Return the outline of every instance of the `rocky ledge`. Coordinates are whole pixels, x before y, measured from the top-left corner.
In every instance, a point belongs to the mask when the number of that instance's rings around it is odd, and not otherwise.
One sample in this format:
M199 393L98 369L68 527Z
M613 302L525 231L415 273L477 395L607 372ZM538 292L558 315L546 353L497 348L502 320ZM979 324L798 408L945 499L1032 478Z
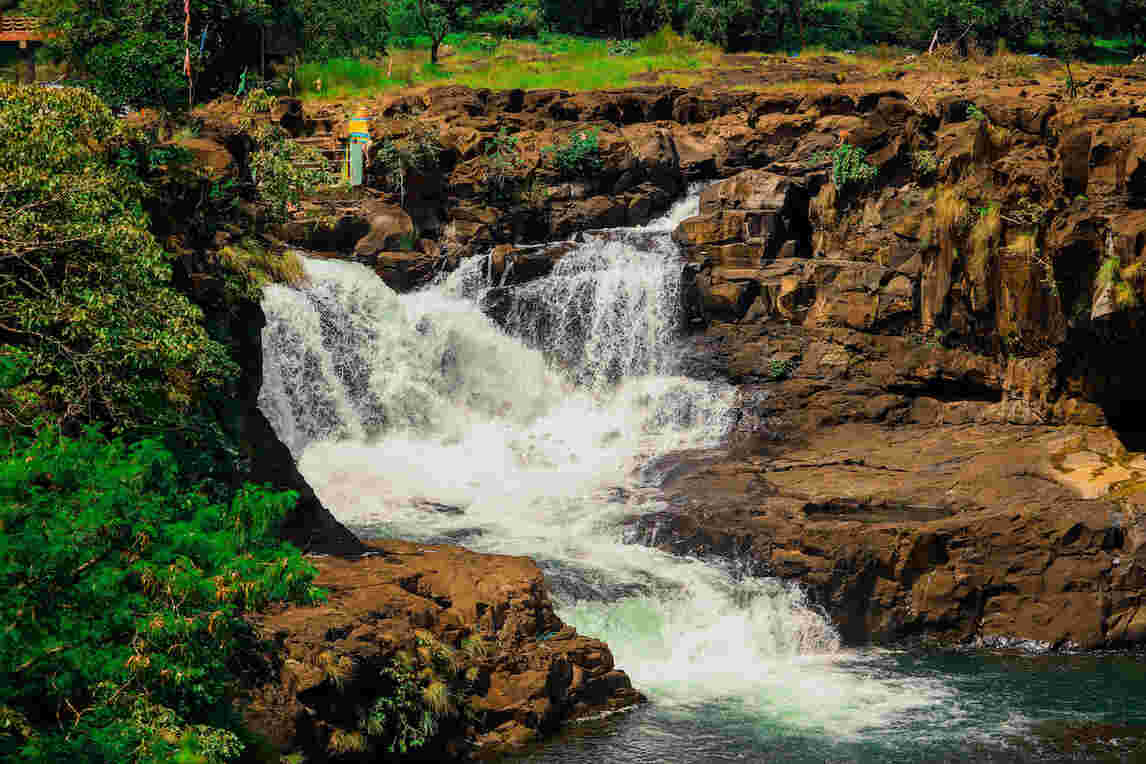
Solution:
M826 610L849 644L886 643L910 639L988 646L1113 647L1146 640L1146 610L1142 609L1146 564L1146 456L1129 454L1110 433L1094 428L1019 427L994 424L906 425L896 428L855 421L772 441L747 441L727 450L679 455L660 467L666 478L659 488L670 509L641 518L632 528L635 538L674 553L731 558L753 573L799 580Z
M607 644L581 636L555 616L540 569L528 558L476 554L457 547L423 546L399 540L368 544L370 552L359 558L320 557L313 560L321 572L316 583L330 591L329 602L316 608L284 608L252 620L259 634L278 643L277 662L268 679L255 689L244 711L246 722L282 752L301 751L309 762L375 760L384 753L368 733L367 716L378 697L401 698L410 691L420 707L434 707L434 734L410 756L426 761L487 756L525 744L571 720L626 708L644 701L623 671L616 670ZM394 687L393 667L401 670L412 684L403 689ZM389 710L391 724L399 711Z

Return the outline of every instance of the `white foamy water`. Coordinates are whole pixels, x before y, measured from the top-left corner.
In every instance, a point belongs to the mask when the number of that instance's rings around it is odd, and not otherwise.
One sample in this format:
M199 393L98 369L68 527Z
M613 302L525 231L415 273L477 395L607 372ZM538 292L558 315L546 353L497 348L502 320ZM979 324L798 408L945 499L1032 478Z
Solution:
M323 501L339 519L358 531L431 542L454 541L479 551L532 556L542 564L564 620L609 642L621 668L660 704L728 704L784 725L850 735L887 724L906 710L931 704L945 693L939 684L866 677L840 665L839 638L827 620L807 604L799 588L768 579L733 577L719 567L622 542L624 520L654 507L616 500L618 488L634 488L639 468L657 455L718 444L731 427L735 389L673 376L673 339L679 331L679 257L669 238L675 220L696 212L694 197L649 227L591 234L545 278L515 289L504 332L476 307L489 273L477 257L433 288L399 297L364 266L308 259L305 288L268 287L264 296L264 385L259 404Z

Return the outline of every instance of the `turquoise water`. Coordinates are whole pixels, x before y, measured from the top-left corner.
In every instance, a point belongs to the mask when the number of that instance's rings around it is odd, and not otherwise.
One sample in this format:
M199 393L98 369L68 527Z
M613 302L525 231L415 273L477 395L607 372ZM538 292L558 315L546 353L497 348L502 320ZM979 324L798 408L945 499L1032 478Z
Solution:
M990 762L1146 761L1146 663L1131 655L1047 656L977 652L944 653L872 650L843 651L837 668L864 681L902 683L906 691L923 686L943 689L943 696L930 706L914 708L872 727L846 731L811 727L785 717L779 709L761 714L758 705L749 710L738 696L693 706L665 700L657 688L643 687L651 702L638 710L574 726L544 746L504 761L573 764L752 761L807 762ZM1090 722L1114 725L1083 741L1064 742L1068 732Z

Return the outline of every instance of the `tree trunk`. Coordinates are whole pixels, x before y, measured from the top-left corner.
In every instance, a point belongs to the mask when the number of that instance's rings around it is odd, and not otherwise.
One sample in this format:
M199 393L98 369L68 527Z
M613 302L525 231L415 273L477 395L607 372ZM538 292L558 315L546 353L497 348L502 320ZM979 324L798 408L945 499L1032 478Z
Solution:
M438 62L439 50L442 40L437 38L432 38L431 55L431 63L436 65Z
M799 44L801 49L805 46L805 36L802 15L802 0L793 0L792 4L797 30Z
M23 58L25 70L25 82L28 84L34 84L36 80L35 55L35 50L33 44L29 41L21 41L21 54Z

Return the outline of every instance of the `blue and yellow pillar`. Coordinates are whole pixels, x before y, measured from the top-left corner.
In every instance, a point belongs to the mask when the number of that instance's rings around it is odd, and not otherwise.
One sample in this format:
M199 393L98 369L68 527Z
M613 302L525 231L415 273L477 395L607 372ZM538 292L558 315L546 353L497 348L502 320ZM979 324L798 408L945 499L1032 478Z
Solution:
M347 128L347 138L346 161L344 167L344 177L351 186L361 186L364 181L365 154L371 139L369 128L369 116L365 109L360 109L354 117L349 120Z

